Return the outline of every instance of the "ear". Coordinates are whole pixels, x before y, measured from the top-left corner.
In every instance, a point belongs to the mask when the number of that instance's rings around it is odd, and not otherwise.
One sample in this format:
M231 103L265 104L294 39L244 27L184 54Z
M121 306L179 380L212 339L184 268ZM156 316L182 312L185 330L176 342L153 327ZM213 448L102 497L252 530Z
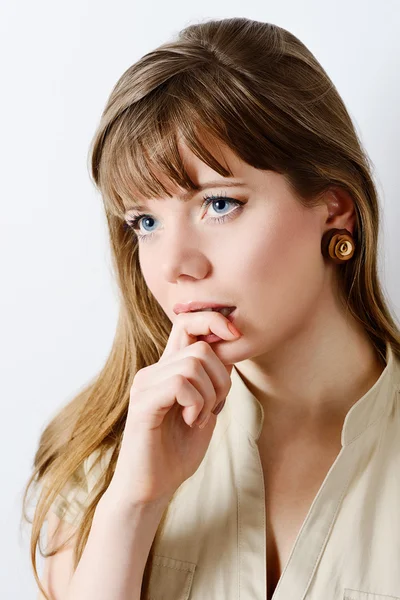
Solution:
M326 220L326 226L325 231L334 228L347 229L353 236L355 232L356 220L356 213L353 199L350 193L340 186L333 186L327 191L323 199L327 207L328 216Z

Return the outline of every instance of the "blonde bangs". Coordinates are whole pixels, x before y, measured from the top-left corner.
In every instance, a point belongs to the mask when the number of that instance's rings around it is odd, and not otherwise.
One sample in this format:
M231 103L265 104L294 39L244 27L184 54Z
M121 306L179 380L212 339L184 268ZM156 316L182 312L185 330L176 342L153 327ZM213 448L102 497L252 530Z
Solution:
M126 212L144 200L155 198L173 197L174 189L180 193L194 191L198 188L186 172L179 150L178 143L183 143L201 160L223 177L232 177L233 173L219 162L209 149L219 140L236 152L235 148L229 139L218 112L218 107L208 104L208 118L205 126L204 116L192 103L182 101L181 92L176 92L177 102L164 102L162 97L147 96L141 102L128 108L111 127L105 140L99 173L100 178L99 182L105 199L108 212L123 220ZM138 119L141 113L146 114L146 119ZM134 128L133 123L139 123Z

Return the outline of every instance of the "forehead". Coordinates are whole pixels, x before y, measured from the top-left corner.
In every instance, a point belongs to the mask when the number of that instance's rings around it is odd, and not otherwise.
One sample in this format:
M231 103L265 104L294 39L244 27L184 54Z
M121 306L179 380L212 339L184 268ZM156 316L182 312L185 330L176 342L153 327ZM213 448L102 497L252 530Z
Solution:
M194 185L194 189L188 190L179 186L166 176L165 172L156 165L152 163L151 170L172 196L183 202L188 202L197 194L206 189L212 187L223 186L230 187L234 185L244 185L241 181L246 175L251 166L246 163L223 142L213 137L204 135L202 142L217 161L224 166L226 170L233 174L226 177L221 175L207 164L189 148L183 140L178 138L177 144L181 163L183 168ZM125 203L126 212L143 207L145 203L154 200L162 200L162 197L145 196L136 191L134 202Z
M178 147L183 166L192 181L199 186L206 181L219 181L223 182L225 178L203 161L200 157L193 153L189 147L181 140L178 140ZM204 135L202 141L204 145L217 161L221 164L231 173L233 177L239 178L244 175L246 168L251 168L223 142L213 137Z

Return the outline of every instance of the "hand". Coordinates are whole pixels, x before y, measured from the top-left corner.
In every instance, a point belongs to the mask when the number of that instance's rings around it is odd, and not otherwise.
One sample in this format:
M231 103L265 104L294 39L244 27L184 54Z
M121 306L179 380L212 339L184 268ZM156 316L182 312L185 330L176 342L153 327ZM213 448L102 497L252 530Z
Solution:
M214 352L212 346L204 341L197 341L196 336L214 333L227 343L233 343L239 338L227 328L228 319L217 311L201 311L189 313L180 313L175 320L164 352L159 361L138 371L132 384L127 419L115 472L110 487L117 490L119 495L134 503L152 503L161 499L172 497L178 487L197 470L203 459L210 442L217 418L212 411L226 398L231 386L230 376L233 365L225 365ZM202 429L197 426L205 417L209 420Z

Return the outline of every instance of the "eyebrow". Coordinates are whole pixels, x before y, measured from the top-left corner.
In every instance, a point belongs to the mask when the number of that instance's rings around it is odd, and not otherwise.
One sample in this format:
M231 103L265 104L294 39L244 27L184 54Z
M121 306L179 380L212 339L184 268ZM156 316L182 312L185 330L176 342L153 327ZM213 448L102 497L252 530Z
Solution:
M215 181L207 182L198 186L193 190L191 190L177 197L183 202L189 202L193 197L202 191L214 187L242 187L248 185L244 182L228 181L219 180ZM132 210L146 210L148 207L142 204L134 204L126 210L125 215Z

